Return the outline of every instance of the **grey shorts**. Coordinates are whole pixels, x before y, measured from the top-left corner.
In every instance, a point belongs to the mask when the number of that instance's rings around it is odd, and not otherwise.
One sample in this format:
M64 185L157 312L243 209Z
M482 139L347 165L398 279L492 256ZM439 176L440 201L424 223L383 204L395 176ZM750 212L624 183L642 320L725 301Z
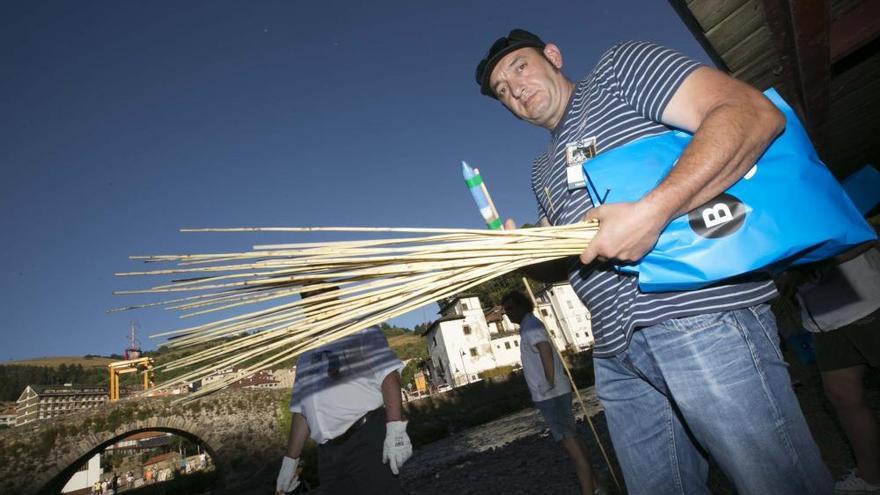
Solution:
M575 419L571 408L572 398L572 393L570 392L547 400L534 402L535 407L540 411L555 441L559 441L565 438L574 438L576 429L575 426Z

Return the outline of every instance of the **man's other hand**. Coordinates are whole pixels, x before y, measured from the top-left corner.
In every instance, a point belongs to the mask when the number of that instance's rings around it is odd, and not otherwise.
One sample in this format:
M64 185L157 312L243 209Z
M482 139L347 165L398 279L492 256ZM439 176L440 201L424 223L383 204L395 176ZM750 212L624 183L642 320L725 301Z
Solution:
M637 261L652 249L667 221L666 217L639 202L632 203L627 202L607 204L593 208L587 212L583 219L584 221L599 220L600 229L588 247L583 251L580 257L582 263L586 265L596 260L603 261L614 260L621 263L629 263Z
M412 448L410 440L406 432L407 421L391 421L386 423L386 436L383 449L383 463L388 463L393 474L399 474L399 468L412 456Z
M292 491L300 484L296 471L299 459L295 459L285 456L283 459L281 469L278 476L276 484L276 495L282 495Z

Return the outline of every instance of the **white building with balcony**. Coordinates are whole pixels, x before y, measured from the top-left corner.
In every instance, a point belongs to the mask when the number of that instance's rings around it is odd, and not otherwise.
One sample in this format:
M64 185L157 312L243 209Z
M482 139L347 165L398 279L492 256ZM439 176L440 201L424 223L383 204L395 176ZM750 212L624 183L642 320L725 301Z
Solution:
M432 324L424 333L431 358L432 375L434 384L439 385L444 382L454 387L478 380L480 372L497 367L496 360L492 350L491 338L488 325L477 297L464 297L454 301L451 305L444 309L443 316Z
M477 297L465 296L453 301L441 310L442 316L430 325L422 335L427 339L427 345L430 356L431 380L434 385L446 384L456 387L478 380L482 371L504 366L521 367L519 326L511 322L499 306L484 312ZM593 344L589 313L568 283L553 284L537 294L537 306L534 313L544 322L551 337L559 349L567 349L577 352L591 348Z
M589 311L582 303L569 283L558 283L549 286L535 295L538 302L536 312L545 324L556 344L561 349L568 348L577 352L592 348L594 340L591 330L591 319Z
M490 335L492 350L496 363L496 367L506 366L521 367L520 344L519 326L511 322L500 306L496 306L485 313L485 318L490 331Z
M84 385L74 385L69 383L61 385L28 385L19 397L16 403L16 427L38 420L46 419L71 413L83 409L99 407L105 404L108 399L107 387Z

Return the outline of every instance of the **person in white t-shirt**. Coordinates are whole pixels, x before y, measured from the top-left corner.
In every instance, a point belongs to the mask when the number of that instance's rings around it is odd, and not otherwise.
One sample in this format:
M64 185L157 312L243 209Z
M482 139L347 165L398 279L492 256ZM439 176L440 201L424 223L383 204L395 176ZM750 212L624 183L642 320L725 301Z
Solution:
M331 495L364 494L388 495L402 493L397 476L400 466L412 455L412 447L406 431L407 422L402 415L400 380L401 362L388 346L385 336L374 326L302 354L298 358L296 376L289 408L293 415L287 449L276 484L276 494L288 493L296 488L299 482L296 470L306 438L311 437L318 445L318 472L322 493Z
M516 290L506 294L502 300L502 306L511 321L520 325L521 344L520 348L523 373L535 407L540 411L553 437L570 456L574 464L583 495L604 493L594 475L584 447L576 437L575 419L571 408L572 398L572 389L559 357L553 348L544 325L533 313L534 305L528 297Z

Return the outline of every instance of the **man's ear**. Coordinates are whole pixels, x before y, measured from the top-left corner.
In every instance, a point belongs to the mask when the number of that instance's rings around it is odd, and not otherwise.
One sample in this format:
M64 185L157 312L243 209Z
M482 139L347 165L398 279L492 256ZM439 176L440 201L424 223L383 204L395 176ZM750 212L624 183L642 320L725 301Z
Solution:
M543 54L552 65L557 69L561 69L563 65L563 58L560 49L556 45L551 43L547 43L543 49Z

